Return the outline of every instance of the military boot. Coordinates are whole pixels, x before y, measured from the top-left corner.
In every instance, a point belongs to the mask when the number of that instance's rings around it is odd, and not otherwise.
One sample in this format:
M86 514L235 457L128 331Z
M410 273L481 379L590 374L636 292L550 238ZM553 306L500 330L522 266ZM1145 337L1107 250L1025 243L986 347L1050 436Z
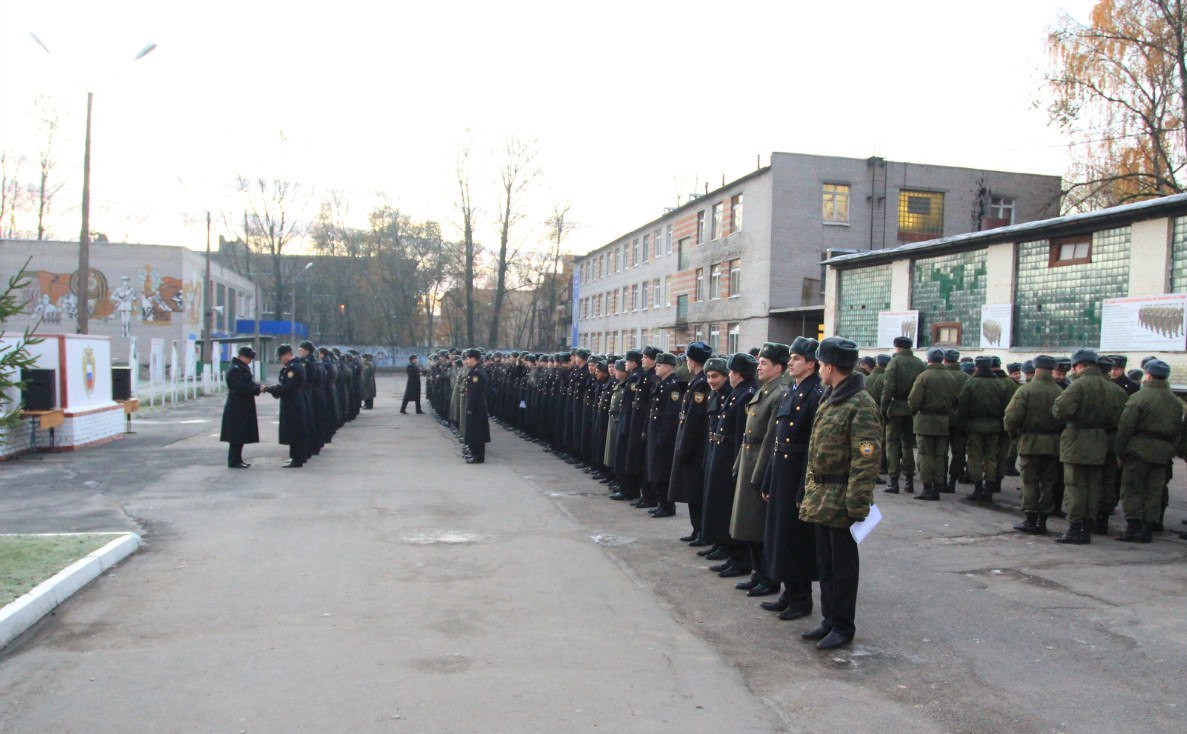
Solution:
M974 502L989 502L991 499L986 490L983 482L977 481L974 485L974 492L968 496L967 499Z
M885 493L894 494L900 494L900 485L898 476L891 476L889 479L889 486L883 490Z
M1044 513L1039 513L1037 530L1035 534L1041 535L1045 535L1048 533L1047 524L1048 515Z
M1086 544L1090 543L1091 535L1085 531L1085 522L1072 522L1065 533L1054 541L1061 544Z
M1013 526L1014 530L1027 534L1038 534L1038 521L1039 513L1035 512L1025 512L1025 517L1022 522Z
M1126 528L1122 535L1118 536L1116 540L1124 542L1147 543L1151 542L1150 534L1146 531L1143 519L1127 518L1126 523Z
M939 491L940 484L924 484L922 493L913 498L917 500L936 501L940 500Z
M913 474L905 474L905 483L903 489L906 493L913 494L914 492Z
M948 477L947 483L940 486L939 491L945 493L956 493L957 475L953 475Z

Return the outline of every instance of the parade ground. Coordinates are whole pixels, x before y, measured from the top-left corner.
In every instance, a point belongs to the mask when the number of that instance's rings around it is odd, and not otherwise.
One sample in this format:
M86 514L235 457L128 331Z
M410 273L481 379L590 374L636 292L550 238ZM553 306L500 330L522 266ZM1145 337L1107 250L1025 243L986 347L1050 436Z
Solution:
M1186 542L1177 537L1187 513L1187 468L1177 460L1166 529L1146 546L1095 536L1089 546L1065 546L1010 530L1020 518L1018 478L1007 478L993 508L962 502L969 485L935 503L876 493L885 520L862 545L856 638L850 648L821 653L798 636L818 622L819 603L809 619L783 623L726 580L677 538L690 530L684 504L675 518L658 519L606 497L606 488L495 423L485 465L466 465L454 436L431 416L398 413L404 376L380 375L377 406L340 430L330 445L301 470L280 468L288 453L276 441L276 400L259 398L261 444L245 448L249 471L226 469L226 445L218 442L222 398L200 399L135 419L134 434L102 447L0 462L0 533L135 531L144 547L60 606L0 653L0 732L417 732L1020 732L1179 731L1187 715Z

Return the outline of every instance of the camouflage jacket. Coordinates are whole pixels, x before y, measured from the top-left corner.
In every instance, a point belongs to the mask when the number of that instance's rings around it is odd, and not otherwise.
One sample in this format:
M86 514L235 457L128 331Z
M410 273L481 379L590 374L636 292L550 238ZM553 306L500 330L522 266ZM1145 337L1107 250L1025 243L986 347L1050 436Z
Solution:
M948 436L951 414L957 403L962 385L940 363L932 363L916 379L908 397L908 403L914 415L913 426L914 432L919 435L936 436Z
M820 399L809 445L809 458L804 497L800 507L800 520L843 529L867 517L883 449L883 428L875 401L864 389L864 376L855 373L834 388L828 388Z
M1108 437L1105 432L1116 428L1116 417L1111 409L1114 403L1114 389L1124 395L1124 391L1104 377L1096 366L1090 366L1081 373L1055 401L1052 410L1054 417L1066 424L1061 436L1060 451L1060 460L1064 463L1101 466L1105 463L1108 451Z
M926 365L908 349L901 349L891 360L886 370L882 391L882 398L877 402L884 416L910 416L912 412L907 400L911 389L917 377L924 372Z
M1004 416L1004 427L1011 437L1017 440L1019 454L1025 456L1059 456L1059 437L1064 425L1051 414L1054 402L1063 392L1056 384L1050 374L1037 374L1016 390L1008 403Z
M1166 380L1148 380L1143 383L1139 392L1129 397L1122 412L1116 437L1117 457L1121 459L1135 459L1156 464L1167 464L1173 459L1183 431L1183 403L1170 390Z

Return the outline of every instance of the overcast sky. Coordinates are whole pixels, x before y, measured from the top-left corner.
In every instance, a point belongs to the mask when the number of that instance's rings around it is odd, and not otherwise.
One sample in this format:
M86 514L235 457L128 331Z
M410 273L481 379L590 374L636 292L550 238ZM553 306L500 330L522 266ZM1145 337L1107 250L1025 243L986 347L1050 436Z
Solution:
M358 225L382 197L416 219L436 219L455 235L454 161L460 143L472 134L476 156L493 166L500 143L508 134L536 140L541 172L518 237L525 246L539 240L553 201L572 203L570 249L582 254L659 215L678 196L749 173L776 150L1063 175L1069 154L1060 132L1048 126L1041 92L1045 34L1063 10L1085 20L1093 0L998 0L992 4L943 1L755 2L356 2L321 3L211 0L193 5L125 0L0 0L0 150L28 158L20 174L31 183L42 138L35 102L39 97L61 117L54 174L65 186L54 203L53 236L77 239L86 90L93 90L92 228L118 240L204 247L204 211L242 213L244 202L234 189L237 176L299 180L310 197L309 216L332 190L347 195ZM493 244L497 201L493 174L479 169L471 185L482 212L478 238ZM159 47L139 62L129 60L150 41ZM28 36L34 32L53 53L49 56ZM28 214L17 228L33 228Z

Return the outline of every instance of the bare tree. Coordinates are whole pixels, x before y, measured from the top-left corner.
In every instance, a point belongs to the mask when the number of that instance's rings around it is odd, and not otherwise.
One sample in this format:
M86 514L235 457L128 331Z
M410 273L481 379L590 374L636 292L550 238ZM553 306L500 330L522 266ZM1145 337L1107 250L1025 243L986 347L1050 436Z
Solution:
M58 183L50 178L56 165L54 144L59 126L59 116L55 107L45 98L39 98L37 102L39 121L44 137L44 144L38 153L38 176L36 192L37 200L37 240L45 240L48 230L46 221L53 198L62 188L65 183Z
M476 247L474 237L474 227L475 209L470 189L471 161L472 146L468 139L460 147L457 156L455 168L456 179L459 189L458 209L460 214L463 234L463 251L464 271L463 276L465 297L463 307L465 315L467 345L475 344L474 282L476 274Z
M521 198L538 175L539 171L535 164L535 140L522 140L511 135L504 143L503 158L499 174L500 192L499 227L500 233L498 254L495 267L495 283L488 346L499 347L499 324L506 292L510 233L513 226L524 217Z
M544 286L547 293L547 310L541 325L541 341L547 340L546 347L550 348L556 346L556 327L554 321L559 298L562 290L559 280L563 273L563 242L569 233L578 226L568 218L571 204L555 202L551 216L546 221L549 233L550 248L548 265L550 269Z
M23 162L23 158L15 156L8 152L0 152L0 236L9 237L15 237L15 214L21 203L20 169ZM4 225L6 218L8 223L7 230Z
M264 256L271 267L269 288L272 292L273 318L278 320L283 317L283 307L289 293L289 285L295 266L286 266L285 253L290 244L304 235L304 225L299 214L306 204L300 184L282 179L268 179L261 177L252 181L239 177L239 190L248 196L249 246L255 252Z

